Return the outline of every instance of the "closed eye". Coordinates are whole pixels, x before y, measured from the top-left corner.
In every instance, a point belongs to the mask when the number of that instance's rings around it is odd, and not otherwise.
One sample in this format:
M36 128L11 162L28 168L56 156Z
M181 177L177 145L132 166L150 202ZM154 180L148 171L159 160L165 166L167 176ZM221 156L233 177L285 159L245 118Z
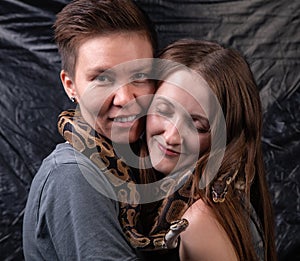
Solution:
M171 117L173 114L173 112L171 111L165 110L158 108L157 107L155 111L157 111L155 112L163 116L167 117Z
M174 113L174 105L164 98L160 97L157 97L152 103L150 109L150 111L163 116L167 117L171 117Z
M202 117L198 118L199 117L195 118L192 118L194 126L197 130L198 133L206 133L210 132L210 126L208 120L206 118Z

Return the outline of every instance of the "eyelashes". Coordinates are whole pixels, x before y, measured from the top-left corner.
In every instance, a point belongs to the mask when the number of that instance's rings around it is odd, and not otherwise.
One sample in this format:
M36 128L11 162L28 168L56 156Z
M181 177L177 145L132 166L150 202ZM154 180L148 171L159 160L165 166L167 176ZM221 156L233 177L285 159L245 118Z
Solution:
M118 79L115 76L107 74L101 74L93 79L96 83L97 86L101 87L101 86L105 87L108 86L115 84ZM128 83L131 83L135 85L144 84L149 82L150 81L150 77L149 73L142 72L138 72L131 75L128 80Z
M164 117L170 120L175 117L179 117L184 118L184 122L187 123L183 126L186 126L193 131L195 131L195 130L199 133L206 133L210 132L210 126L208 120L202 116L199 116L195 117L186 113L178 112L173 104L166 102L153 102L152 108L149 110L153 113Z

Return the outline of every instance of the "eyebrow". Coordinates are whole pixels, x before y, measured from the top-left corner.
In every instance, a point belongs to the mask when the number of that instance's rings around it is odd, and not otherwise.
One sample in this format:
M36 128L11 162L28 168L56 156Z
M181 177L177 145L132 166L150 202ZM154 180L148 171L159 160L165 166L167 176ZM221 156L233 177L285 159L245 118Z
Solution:
M113 68L116 66L111 67L109 67L103 66L105 67L98 67L90 69L87 72L90 74L95 74L95 73L100 75L101 74L105 72L110 73L115 73L115 70ZM128 72L131 73L135 73L141 71L148 70L152 71L153 69L152 65L144 65L133 69ZM117 66L119 65L115 65Z
M100 75L105 72L110 74L114 74L113 73L112 69L111 71L110 68L100 67L95 67L97 68L88 69L87 71L87 75L91 76L98 75L96 76Z
M165 98L161 96L157 96L159 97L155 98L156 102L157 100L160 101L160 100L166 103L173 108L175 108L174 104L170 102L170 101Z
M209 121L207 117L200 114L190 114L191 118L194 118L205 121L209 124L207 125L211 125L209 123ZM174 104L172 103L164 97L160 96L159 95L156 99L156 100L160 100L167 103L167 104L173 108L175 108Z
M153 69L152 65L144 65L136 68L134 68L128 72L131 75L137 73L144 73L146 72L150 78L153 77Z
M198 114L191 114L192 119L193 118L196 118L202 120L204 120L208 122L208 118L202 115Z
M101 73L109 69L109 67L96 67L94 68L88 69L88 72L97 72Z

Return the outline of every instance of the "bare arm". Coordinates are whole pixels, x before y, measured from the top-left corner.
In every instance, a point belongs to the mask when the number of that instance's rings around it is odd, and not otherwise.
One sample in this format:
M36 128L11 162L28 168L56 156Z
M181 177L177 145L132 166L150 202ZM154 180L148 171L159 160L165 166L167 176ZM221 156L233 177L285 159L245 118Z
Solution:
M209 208L202 200L198 200L187 210L183 217L189 221L189 227L181 234L180 255L180 260L185 261L237 261L235 251L225 231L217 221Z

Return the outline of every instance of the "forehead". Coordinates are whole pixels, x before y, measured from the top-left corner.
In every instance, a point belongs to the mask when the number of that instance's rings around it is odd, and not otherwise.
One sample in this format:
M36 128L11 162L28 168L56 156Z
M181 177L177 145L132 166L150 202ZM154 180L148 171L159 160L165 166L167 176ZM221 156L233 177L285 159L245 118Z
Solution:
M190 113L200 110L208 115L209 109L211 92L206 81L199 75L184 70L176 72L166 78L161 84L158 88L156 94L163 96L168 99L178 102L182 106Z
M90 68L99 66L103 67L110 68L119 64L132 60L144 58L153 58L153 53L151 44L149 40L143 33L135 32L130 32L128 33L117 33L105 35L100 35L94 36L83 41L78 48L77 55L77 65Z

